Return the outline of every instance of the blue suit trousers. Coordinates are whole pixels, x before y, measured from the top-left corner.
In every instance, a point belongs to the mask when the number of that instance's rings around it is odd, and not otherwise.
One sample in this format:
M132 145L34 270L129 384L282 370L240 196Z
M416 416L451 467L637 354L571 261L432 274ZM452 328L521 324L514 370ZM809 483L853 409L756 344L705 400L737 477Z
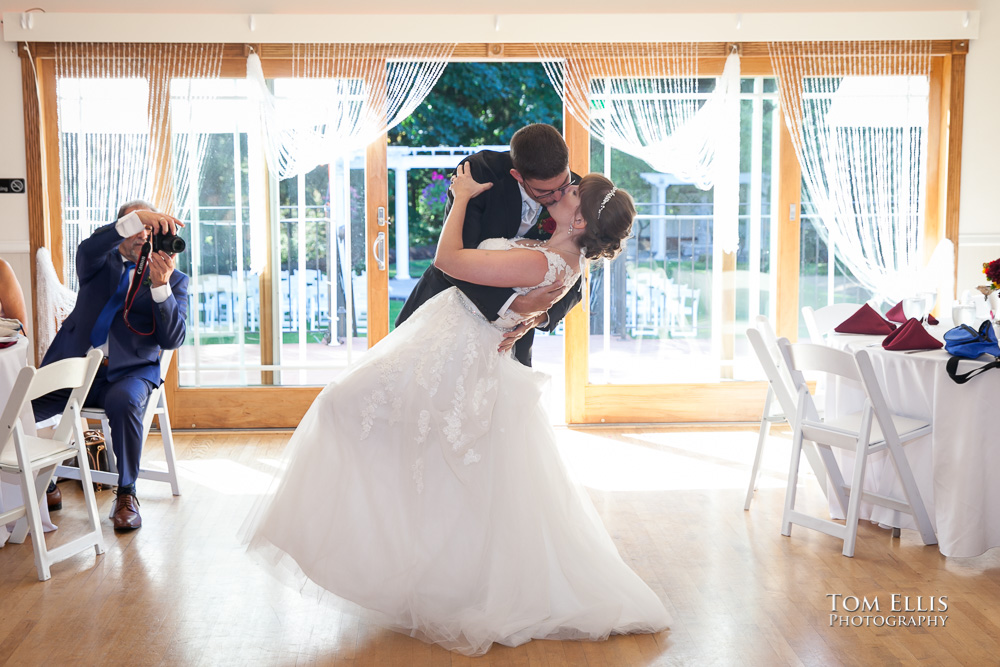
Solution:
M142 418L154 385L144 378L124 377L111 382L107 381L107 366L100 366L85 402L85 406L103 408L107 414L111 430L112 446L119 474L119 486L128 486L134 484L137 478L143 441ZM36 421L41 421L60 413L64 410L70 394L69 390L61 390L36 398L32 403Z

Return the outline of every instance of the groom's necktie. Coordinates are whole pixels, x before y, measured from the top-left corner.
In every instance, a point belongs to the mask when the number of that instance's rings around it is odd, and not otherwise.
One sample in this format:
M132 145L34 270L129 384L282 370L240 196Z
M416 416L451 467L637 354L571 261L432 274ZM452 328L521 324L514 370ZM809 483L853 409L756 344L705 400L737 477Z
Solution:
M122 309L128 287L130 270L136 265L131 262L126 262L116 291L107 302L100 313L91 332L90 339L91 345L96 348L101 346L108 338L111 324L118 311Z

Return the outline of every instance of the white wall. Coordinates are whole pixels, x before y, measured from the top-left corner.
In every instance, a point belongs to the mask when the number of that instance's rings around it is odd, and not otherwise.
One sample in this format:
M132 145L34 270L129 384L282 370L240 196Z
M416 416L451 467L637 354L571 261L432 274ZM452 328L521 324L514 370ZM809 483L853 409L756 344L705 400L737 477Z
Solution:
M982 271L982 263L1000 258L1000 88L997 84L1000 61L1000 0L990 0L988 10L982 12L980 19L980 38L970 42L970 51L967 59L961 181L958 273L957 287L959 291L986 283Z
M20 66L15 44L0 42L0 178L23 178L26 174L23 113ZM33 303L30 293L30 263L27 198L24 194L0 193L0 255L10 263L25 292L29 321L32 317Z
M702 0L695 10L692 3L673 0L622 0L612 6L622 14L621 21L628 21L627 13L739 12L870 11L912 11L979 10L980 36L971 42L967 65L962 172L958 291L982 283L981 262L1000 257L1000 188L997 165L1000 160L1000 88L995 84L1000 63L1000 0L840 0L836 3L822 0ZM26 174L19 59L11 43L0 42L0 177L22 177ZM175 0L168 5L151 6L150 11L184 13L346 13L358 11L356 3L332 3L328 0ZM0 254L8 257L26 252L28 241L27 205L25 195L0 194ZM504 11L511 14L540 13L607 13L607 0L551 0L543 5L534 0L506 0ZM130 0L92 0L84 7L87 12L116 13L136 13L136 4ZM414 12L413 0L381 0L373 11L386 14ZM79 0L50 0L44 4L48 12L83 12ZM0 0L0 12L19 12L27 7L23 0ZM11 257L14 266L28 266L21 258ZM22 285L31 284L25 275L21 275Z

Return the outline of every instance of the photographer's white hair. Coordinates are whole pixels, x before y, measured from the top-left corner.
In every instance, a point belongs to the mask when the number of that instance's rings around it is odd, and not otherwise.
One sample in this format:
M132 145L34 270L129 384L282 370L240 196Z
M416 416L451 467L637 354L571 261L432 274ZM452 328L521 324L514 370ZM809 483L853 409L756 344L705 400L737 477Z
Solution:
M125 215L132 210L148 210L154 212L159 212L157 208L147 201L142 199L135 199L121 205L118 211L116 219L120 219Z

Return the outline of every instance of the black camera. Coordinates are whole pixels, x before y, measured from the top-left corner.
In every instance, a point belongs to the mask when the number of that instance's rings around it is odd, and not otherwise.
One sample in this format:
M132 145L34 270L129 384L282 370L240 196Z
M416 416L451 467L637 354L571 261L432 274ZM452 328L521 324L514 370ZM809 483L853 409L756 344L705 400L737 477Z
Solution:
M157 252L161 250L169 254L174 254L182 252L186 249L186 243L182 238L176 235L168 234L154 234L151 238L151 252Z

